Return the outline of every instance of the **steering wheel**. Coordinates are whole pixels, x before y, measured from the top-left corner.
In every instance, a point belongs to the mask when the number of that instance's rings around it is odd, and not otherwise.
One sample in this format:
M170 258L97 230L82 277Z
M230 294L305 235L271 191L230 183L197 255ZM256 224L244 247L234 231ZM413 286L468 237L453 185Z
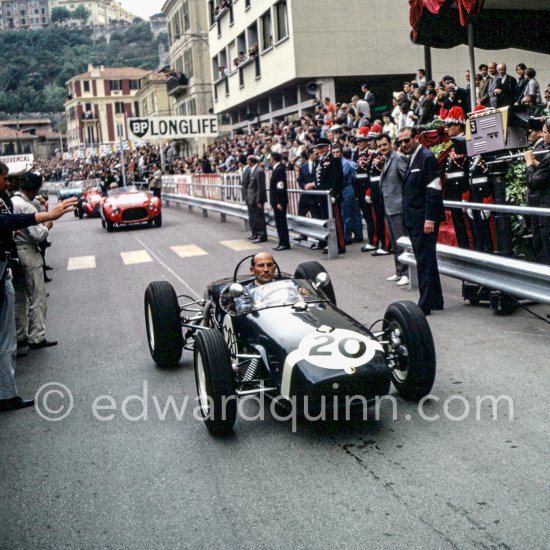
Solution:
M237 282L237 277L239 269L244 262L254 257L255 255L254 253L243 258L237 265L234 271L233 280L233 282ZM275 260L274 261L276 269L276 278L282 278L281 271L279 266Z

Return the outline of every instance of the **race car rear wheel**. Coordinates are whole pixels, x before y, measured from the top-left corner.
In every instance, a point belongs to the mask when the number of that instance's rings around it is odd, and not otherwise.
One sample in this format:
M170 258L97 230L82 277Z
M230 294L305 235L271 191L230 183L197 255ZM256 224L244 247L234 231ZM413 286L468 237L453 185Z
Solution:
M180 310L176 293L171 284L165 281L156 281L149 284L146 290L144 300L146 328L149 348L152 358L159 367L164 368L176 366L181 358L183 346L183 340L180 316Z
M154 222L154 226L157 227L157 228L162 226L162 214L160 214L153 220Z
M212 435L223 435L231 432L236 420L237 408L235 386L228 347L221 332L215 329L199 331L195 338L194 353L195 377L202 415L206 427Z
M410 301L399 301L389 305L384 316L384 329L386 333L385 340L390 341L387 345L387 352L391 354L395 361L395 366L392 370L392 381L401 396L408 400L419 400L430 392L435 379L436 367L436 359L435 348L430 327L421 309L414 303Z
M305 279L315 282L315 280L318 274L327 271L318 261L309 261L299 264L297 267L294 274L296 278ZM322 289L332 303L336 306L336 298L334 289L331 281Z
M79 219L83 219L84 215L84 211L83 209L79 207L78 210L78 217Z

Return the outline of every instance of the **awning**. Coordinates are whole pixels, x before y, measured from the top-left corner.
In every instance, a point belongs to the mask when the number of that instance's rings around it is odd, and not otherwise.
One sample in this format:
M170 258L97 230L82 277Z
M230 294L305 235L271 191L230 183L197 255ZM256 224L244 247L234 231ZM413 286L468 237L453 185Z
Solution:
M550 0L410 0L410 20L412 29L412 39L414 43L437 48L451 48L461 44L468 44L467 21L471 20L474 24L474 41L475 47L489 50L514 48L550 54Z

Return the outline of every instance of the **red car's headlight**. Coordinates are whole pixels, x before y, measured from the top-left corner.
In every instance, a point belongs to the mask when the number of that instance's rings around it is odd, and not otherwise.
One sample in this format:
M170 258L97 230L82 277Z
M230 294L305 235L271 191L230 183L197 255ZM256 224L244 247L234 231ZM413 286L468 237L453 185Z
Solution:
M112 214L115 215L116 215L121 211L117 208L115 206L112 210Z

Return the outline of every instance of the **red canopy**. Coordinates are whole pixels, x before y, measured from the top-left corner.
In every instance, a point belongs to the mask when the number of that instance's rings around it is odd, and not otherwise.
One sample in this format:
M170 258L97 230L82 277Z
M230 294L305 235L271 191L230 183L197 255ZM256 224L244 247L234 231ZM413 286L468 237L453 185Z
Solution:
M410 23L413 30L413 41L416 41L418 27L425 7L431 14L438 14L441 8L448 0L409 0L410 7ZM468 15L478 15L483 6L485 0L455 0L459 11L459 17L461 25L466 26Z
M484 49L497 49L516 48L550 54L550 42L547 37L550 26L550 0L409 0L410 8L410 21L412 29L412 42L436 48L451 48L461 44L468 44L467 22L472 21L474 25L474 46Z

